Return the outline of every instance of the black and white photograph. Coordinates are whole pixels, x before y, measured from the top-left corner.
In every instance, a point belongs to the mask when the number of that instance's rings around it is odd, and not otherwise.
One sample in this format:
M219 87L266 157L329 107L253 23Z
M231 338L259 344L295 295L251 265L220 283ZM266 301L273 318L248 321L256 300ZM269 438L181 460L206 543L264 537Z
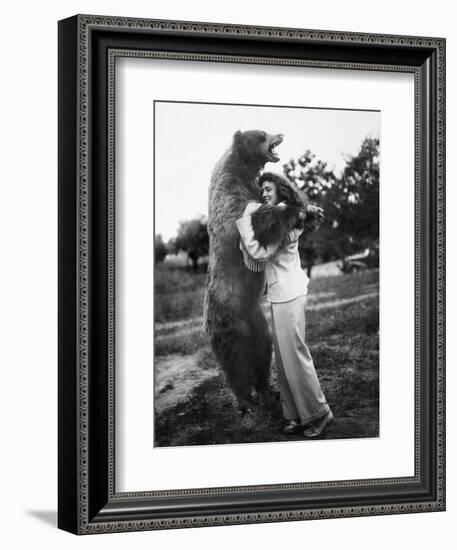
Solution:
M379 274L380 258L379 205L381 169L381 111L298 106L210 103L159 100L154 103L154 447L163 447L368 438L379 438Z
M2 38L4 43L2 101L3 154L2 240L2 373L2 548L113 550L156 548L195 550L278 550L288 543L320 550L392 550L405 543L414 550L447 549L455 533L457 486L451 459L457 456L457 405L451 394L457 379L457 346L452 334L457 327L457 263L451 236L456 235L457 164L445 158L457 145L453 99L457 83L457 44L452 2L347 2L169 0L26 2L4 3Z

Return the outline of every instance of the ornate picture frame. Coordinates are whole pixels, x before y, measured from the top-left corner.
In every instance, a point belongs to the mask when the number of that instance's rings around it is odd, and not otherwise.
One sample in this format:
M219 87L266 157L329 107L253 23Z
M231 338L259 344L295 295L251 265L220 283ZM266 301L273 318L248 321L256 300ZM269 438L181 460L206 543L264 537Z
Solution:
M188 22L78 15L59 22L59 427L59 527L75 534L99 533L420 512L445 510L445 432L444 311L445 275L444 270L445 226L445 39ZM143 492L125 493L116 491L114 469L115 378L114 373L115 256L114 229L115 61L119 56L187 61L205 61L371 71L406 72L414 75L415 163L415 409L414 476L190 489L155 490L149 486Z

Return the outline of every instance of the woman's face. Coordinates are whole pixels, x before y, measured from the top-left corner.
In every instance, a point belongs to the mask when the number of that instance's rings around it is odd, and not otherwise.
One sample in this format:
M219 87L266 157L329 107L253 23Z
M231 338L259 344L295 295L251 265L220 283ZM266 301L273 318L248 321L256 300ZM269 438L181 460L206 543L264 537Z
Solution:
M274 205L277 203L277 193L275 184L269 181L264 181L262 184L262 198L263 202L267 204Z

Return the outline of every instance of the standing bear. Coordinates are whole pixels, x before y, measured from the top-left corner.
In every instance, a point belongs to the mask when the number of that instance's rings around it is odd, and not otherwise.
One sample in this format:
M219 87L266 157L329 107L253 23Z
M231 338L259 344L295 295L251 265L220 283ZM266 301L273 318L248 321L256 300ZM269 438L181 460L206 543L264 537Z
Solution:
M204 316L205 327L210 336L211 345L216 357L237 400L240 411L244 412L253 405L256 393L263 400L268 394L272 344L268 326L260 305L260 300L265 284L263 271L253 271L246 267L240 247L240 239L236 222L243 214L248 201L261 201L260 189L257 184L258 177L267 162L279 162L279 157L274 148L284 140L282 134L272 135L258 129L235 133L232 144L214 168L209 189L209 213L208 217L209 249L208 277ZM272 228L272 240L279 239L298 223L298 211L275 207L263 208L261 225Z

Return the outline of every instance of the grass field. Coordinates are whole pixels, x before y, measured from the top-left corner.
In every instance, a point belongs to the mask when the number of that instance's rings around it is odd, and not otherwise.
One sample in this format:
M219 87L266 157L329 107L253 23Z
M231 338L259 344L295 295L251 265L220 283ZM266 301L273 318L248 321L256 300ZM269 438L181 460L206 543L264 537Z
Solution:
M284 436L280 430L284 424L279 402L268 411L254 411L242 417L238 414L232 394L210 350L208 339L202 327L202 307L207 274L193 272L181 267L162 264L157 267L155 277L155 446L166 446L258 442L303 439L302 435ZM314 277L310 283L306 317L307 325L307 340L323 390L335 416L335 420L323 437L331 439L344 438L377 437L379 422L378 402L379 392L379 275L378 270L369 270L362 273ZM275 363L273 358L271 382L277 392ZM269 321L269 306L265 304L266 317Z

